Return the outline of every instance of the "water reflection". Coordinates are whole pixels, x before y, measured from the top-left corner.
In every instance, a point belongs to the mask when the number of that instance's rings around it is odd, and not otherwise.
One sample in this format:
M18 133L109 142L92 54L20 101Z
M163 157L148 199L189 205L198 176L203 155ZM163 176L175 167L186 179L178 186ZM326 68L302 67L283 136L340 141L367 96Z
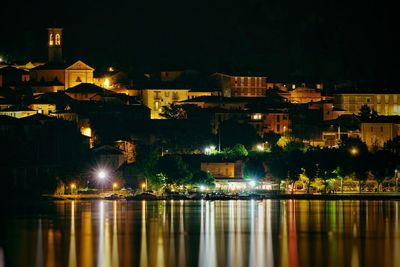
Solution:
M70 232L70 242L69 251L68 266L71 267L76 267L77 265L76 252L76 248L75 225L75 201L72 201L71 203L71 207Z
M5 263L10 266L117 267L134 266L146 267L191 266L201 266L213 267L217 266L242 267L281 266L286 267L309 266L400 266L399 201L302 201L296 200L276 201L272 200L256 201L171 201L158 202L96 201L67 201L51 203L46 213L32 217L16 216L8 220L0 240Z

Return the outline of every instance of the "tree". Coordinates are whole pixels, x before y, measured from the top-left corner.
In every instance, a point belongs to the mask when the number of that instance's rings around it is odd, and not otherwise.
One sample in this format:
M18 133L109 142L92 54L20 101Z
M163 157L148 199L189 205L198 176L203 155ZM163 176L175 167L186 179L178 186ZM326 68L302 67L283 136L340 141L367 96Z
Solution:
M234 120L228 120L223 122L220 126L220 130L221 146L224 147L231 147L237 144L243 144L247 148L251 148L254 144L259 143L261 138L258 135L255 129L251 125L243 123L239 123Z
M263 137L263 141L267 142L269 146L271 148L277 145L278 140L280 139L281 135L276 133L272 131L268 131L270 132L265 133Z
M176 155L167 155L161 158L160 158L157 164L157 172L165 175L166 179L165 183L167 184L182 185L187 184L190 180L193 174L189 171L187 166L180 156Z
M255 158L249 158L244 164L243 170L244 178L250 180L261 180L264 178L265 174L265 170L263 162L259 159Z
M378 117L378 115L376 111L372 109L366 104L365 104L361 106L359 113L358 113L362 120L366 120L371 119Z
M374 177L378 184L378 190L381 190L381 186L384 180L388 177L393 177L394 175L394 171L396 167L396 163L394 162L394 158L393 154L387 151L376 151L371 157L371 161L370 168L371 172L374 176Z
M384 145L384 150L389 151L395 154L395 156L400 157L400 136L398 136L392 139L387 141Z
M284 150L288 152L299 151L305 152L306 148L303 142L295 141L290 141L285 145Z
M185 110L179 105L173 103L162 107L162 111L160 114L161 116L166 118L169 119L185 119L187 118L187 114Z
M195 173L194 173L190 181L191 184L198 186L204 185L205 186L209 186L213 187L215 182L215 180L211 173L209 172L203 171L199 171Z
M150 183L150 185L154 185L155 186L159 185L159 179L157 179L157 171L156 169L157 163L160 157L160 152L158 147L153 145L141 145L137 147L136 161L135 163L139 171Z
M287 157L288 157L287 161L289 162L288 167L288 176L289 180L292 185L292 189L293 188L295 181L299 178L300 174L304 173L303 163L304 155L301 151L297 150L292 152L288 153Z
M231 148L225 148L223 151L224 157L230 159L236 159L240 158L245 157L248 155L248 152L244 145L240 144L236 144Z

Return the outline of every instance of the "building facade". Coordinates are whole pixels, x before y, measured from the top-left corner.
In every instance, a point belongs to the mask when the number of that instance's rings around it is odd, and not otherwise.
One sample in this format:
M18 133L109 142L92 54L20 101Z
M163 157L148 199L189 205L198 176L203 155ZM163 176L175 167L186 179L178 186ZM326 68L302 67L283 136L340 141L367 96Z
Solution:
M369 121L361 122L361 138L367 145L369 149L376 148L382 148L386 142L400 135L400 116L382 116L375 119Z
M184 101L188 99L188 94L190 89L184 89L180 88L170 89L160 88L156 89L147 89L141 89L141 97L144 105L151 109L151 119L166 119L160 115L162 112L162 107L181 101Z
M267 88L267 77L263 76L250 76L232 75L220 73L212 74L213 78L217 80L222 92L223 97L258 97L265 96Z
M344 114L358 114L362 105L368 105L372 109L376 111L380 115L390 116L391 115L400 115L400 93L343 93L339 94L334 94L335 106L336 107L344 111Z

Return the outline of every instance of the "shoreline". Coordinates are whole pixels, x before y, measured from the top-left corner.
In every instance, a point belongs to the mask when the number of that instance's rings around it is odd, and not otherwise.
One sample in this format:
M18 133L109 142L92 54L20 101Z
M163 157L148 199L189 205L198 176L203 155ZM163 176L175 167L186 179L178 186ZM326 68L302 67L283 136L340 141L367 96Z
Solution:
M138 199L132 198L127 199L124 197L110 199L103 196L99 196L75 195L62 195L58 196L50 195L45 195L40 198L43 200L116 200L137 201L146 200L150 201L169 200L210 200L208 201L219 200L223 201L226 200L262 200L266 199L281 200L291 200L289 199L298 200L400 200L400 193L396 194L362 193L345 193L343 194L281 194L277 195L269 194L255 194L247 196L241 196L237 197L231 196L216 196L208 197L206 196L198 198L175 197L158 197L153 199L137 198Z

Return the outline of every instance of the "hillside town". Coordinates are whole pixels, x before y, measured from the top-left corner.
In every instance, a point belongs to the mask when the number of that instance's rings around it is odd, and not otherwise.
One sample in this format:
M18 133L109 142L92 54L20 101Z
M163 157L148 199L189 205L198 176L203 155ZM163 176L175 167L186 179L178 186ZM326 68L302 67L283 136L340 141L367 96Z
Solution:
M63 56L63 28L48 28L48 58L40 62L12 62L2 57L0 64L0 140L2 151L0 171L6 194L40 194L75 195L100 190L104 192L142 191L157 192L212 191L239 192L254 190L295 194L301 193L398 192L400 144L400 92L397 88L363 87L344 82L327 83L323 81L275 80L266 73L238 72L227 70L207 73L189 69L158 69L134 72L111 65L104 69L99 69L87 63L84 58L67 61Z

